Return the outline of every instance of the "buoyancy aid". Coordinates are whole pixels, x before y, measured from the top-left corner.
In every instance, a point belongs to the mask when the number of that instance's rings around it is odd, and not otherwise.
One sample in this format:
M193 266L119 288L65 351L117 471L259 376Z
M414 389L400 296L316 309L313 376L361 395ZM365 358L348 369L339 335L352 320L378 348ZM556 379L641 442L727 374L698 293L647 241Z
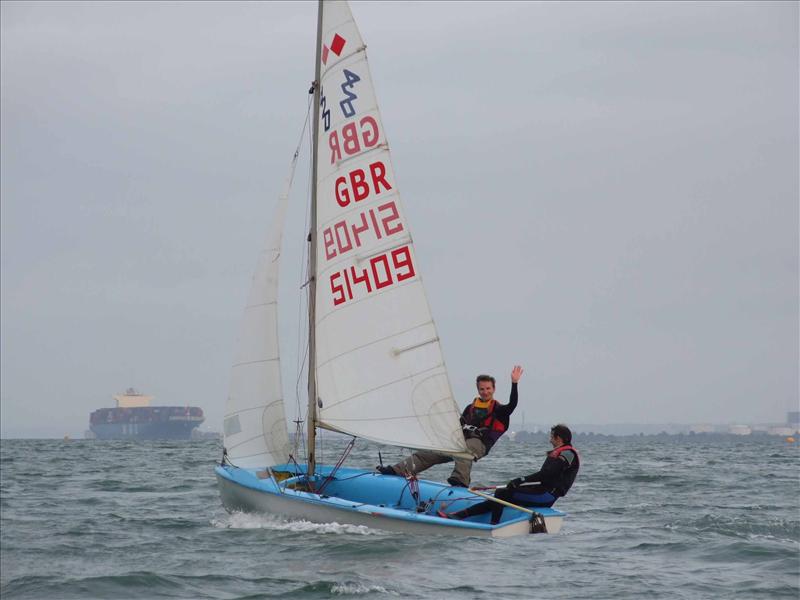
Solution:
M547 458L558 459L563 452L569 451L573 452L575 456L575 460L568 464L569 466L563 472L559 482L554 491L557 496L564 496L571 487L574 482L580 467L581 459L577 449L572 446L567 444L554 449L548 453Z
M575 454L580 462L580 457L577 449L572 446L567 444L554 449L548 453L548 456L552 458L557 458L565 451L571 451Z
M477 397L470 406L468 412L470 424L480 428L487 428L492 431L502 434L506 431L506 426L494 416L494 411L497 401L493 399L486 402ZM486 410L486 416L482 419L476 414L478 410L482 411ZM479 421L476 423L476 418Z

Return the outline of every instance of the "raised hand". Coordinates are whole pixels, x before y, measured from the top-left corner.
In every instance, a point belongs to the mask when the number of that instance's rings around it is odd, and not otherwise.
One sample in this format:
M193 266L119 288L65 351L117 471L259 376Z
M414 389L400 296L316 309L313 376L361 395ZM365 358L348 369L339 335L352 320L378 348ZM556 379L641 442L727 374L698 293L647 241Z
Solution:
M512 370L511 377L512 383L518 383L523 373L523 368L519 365L515 365Z

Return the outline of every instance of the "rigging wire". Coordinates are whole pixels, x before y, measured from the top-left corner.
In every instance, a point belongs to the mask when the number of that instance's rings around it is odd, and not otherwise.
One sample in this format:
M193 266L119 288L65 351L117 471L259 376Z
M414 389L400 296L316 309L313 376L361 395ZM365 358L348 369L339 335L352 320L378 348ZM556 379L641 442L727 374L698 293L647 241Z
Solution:
M308 298L308 291L305 284L308 280L308 243L303 243L299 269L303 283L298 304L297 328L297 356L295 388L296 411L295 428L295 439L294 454L298 456L301 447L305 450L306 446L303 413L300 389L309 349L309 344L307 326L307 319L303 318L304 309L307 314ZM306 199L310 199L312 180L312 161L309 160L306 195ZM313 95L309 95L307 109L306 124L310 119L311 110L313 101ZM304 237L309 223L309 210L304 210ZM312 150L313 139L313 133L310 127L308 133L308 139L309 149ZM305 125L300 139L307 133ZM305 203L310 208L310 200ZM306 409L305 418L309 418Z
M318 489L316 493L321 495L323 490L327 485L331 481L334 479L335 474L344 462L354 446L356 439L354 436L350 441L341 456L322 484Z

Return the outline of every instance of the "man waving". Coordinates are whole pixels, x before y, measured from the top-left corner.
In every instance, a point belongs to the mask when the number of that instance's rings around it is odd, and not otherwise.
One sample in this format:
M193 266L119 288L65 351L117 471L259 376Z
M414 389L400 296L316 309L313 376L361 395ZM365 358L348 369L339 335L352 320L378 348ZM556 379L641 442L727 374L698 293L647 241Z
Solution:
M512 370L511 377L512 386L508 404L503 404L494 399L495 385L495 378L488 375L479 375L476 379L478 395L462 412L461 421L467 446L474 456L473 460L458 458L454 459L447 455L432 451L420 450L393 466L377 467L378 471L386 475L398 475L417 474L435 465L455 460L455 466L447 482L453 486L466 487L470 484L472 463L486 455L501 436L507 431L511 414L516 408L518 401L517 386L524 370L517 364Z

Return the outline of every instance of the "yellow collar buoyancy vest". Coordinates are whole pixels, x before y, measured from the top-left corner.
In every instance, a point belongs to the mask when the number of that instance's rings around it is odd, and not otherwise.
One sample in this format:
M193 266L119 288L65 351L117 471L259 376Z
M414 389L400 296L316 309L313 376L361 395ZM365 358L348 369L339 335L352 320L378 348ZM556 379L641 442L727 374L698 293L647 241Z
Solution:
M492 399L484 402L480 397L476 397L470 407L469 412L471 424L481 427L487 427L493 430L501 433L505 431L505 426L493 416L496 400Z

